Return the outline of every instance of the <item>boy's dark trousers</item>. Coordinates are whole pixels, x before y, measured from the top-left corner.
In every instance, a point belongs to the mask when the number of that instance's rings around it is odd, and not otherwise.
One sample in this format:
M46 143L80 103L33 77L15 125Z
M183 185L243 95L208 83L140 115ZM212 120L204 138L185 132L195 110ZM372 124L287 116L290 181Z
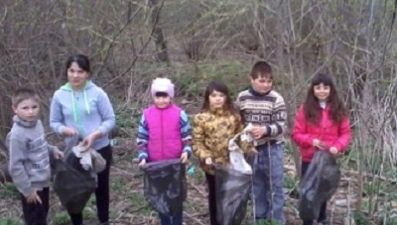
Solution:
M42 202L42 204L38 203L28 203L26 198L22 195L21 196L23 212L24 218L26 225L47 225L47 216L49 209L49 188L47 187L40 191L37 191L38 196L39 196Z
M210 225L220 225L217 220L217 216L216 195L216 187L215 176L207 173L205 173L208 186L209 195L208 196L208 200L210 216Z
M321 206L320 212L319 216L317 220L319 222L325 221L327 216L326 214L326 210L327 202L324 202ZM302 160L301 171L301 177L303 178L304 175L309 167L310 163L308 162L303 162ZM313 223L313 221L303 221L303 225L312 225Z
M100 223L104 223L108 222L109 218L109 181L110 167L112 159L112 149L110 145L109 145L97 151L101 154L101 155L106 161L106 165L105 170L98 174L98 182L97 187L95 192L97 209L97 215ZM73 225L83 225L83 217L82 213L76 214L69 214Z

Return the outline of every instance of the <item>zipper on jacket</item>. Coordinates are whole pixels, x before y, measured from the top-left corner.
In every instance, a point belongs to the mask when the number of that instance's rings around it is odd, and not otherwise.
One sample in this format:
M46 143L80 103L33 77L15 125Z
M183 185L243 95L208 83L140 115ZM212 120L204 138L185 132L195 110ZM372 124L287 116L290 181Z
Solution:
M160 120L161 126L161 147L162 155L162 159L164 159L164 137L163 122L163 110L161 110L161 117L160 115L161 122Z

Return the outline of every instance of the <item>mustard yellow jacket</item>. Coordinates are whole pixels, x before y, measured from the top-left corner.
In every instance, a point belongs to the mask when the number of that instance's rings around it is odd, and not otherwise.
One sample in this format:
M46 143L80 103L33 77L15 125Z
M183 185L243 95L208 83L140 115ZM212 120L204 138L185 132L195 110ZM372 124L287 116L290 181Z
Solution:
M244 126L239 114L232 114L222 109L218 109L216 110L209 110L195 115L192 122L192 142L193 154L200 160L202 169L209 174L214 174L213 168L205 164L205 158L211 158L213 162L221 165L228 166L229 162L229 157L228 142L237 134L244 130ZM247 142L242 142L240 145L239 137L236 142L245 153L249 153L254 148Z

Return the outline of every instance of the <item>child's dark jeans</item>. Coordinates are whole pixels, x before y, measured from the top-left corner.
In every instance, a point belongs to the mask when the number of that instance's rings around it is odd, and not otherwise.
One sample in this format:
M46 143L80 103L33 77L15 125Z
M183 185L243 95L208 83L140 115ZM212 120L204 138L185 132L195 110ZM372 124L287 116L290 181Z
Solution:
M283 144L273 143L268 143L256 147L258 152L254 165L253 188L255 203L255 217L256 221L261 220L274 220L281 224L285 224L285 220L283 210L285 196L283 187L284 177Z
M44 188L40 191L37 191L37 193L40 198L42 202L41 204L39 203L28 203L26 198L22 195L21 195L23 214L26 225L47 225L47 216L49 209L49 188Z

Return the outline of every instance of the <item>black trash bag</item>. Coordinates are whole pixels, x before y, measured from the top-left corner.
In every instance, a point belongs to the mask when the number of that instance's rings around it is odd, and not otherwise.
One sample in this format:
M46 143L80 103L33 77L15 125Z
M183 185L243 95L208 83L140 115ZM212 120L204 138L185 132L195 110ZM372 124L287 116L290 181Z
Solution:
M341 175L337 162L334 156L330 153L326 151L317 151L314 155L313 159L310 164L300 184L299 205L299 214L301 219L305 221L310 221L315 220L318 218L322 203L329 200L336 191L337 190Z
M80 159L75 156L72 150L72 148L78 144L78 137L72 139L66 147L64 153L64 160L57 160L56 165L54 180L53 185L54 190L58 196L63 207L70 213L76 214L82 212L91 195L95 190L97 186L97 179L96 175L91 172L86 170L82 167L80 163Z
M215 173L216 194L217 210L217 219L219 224L226 225L240 225L245 218L248 200L250 196L251 190L251 182L252 176L247 174L242 173L238 171L226 168L220 165L214 165Z
M151 162L146 164L141 168L144 172L144 194L145 198L152 208L161 214L168 216L178 215L183 212L183 203L187 196L186 168L184 164L182 164L180 159L175 159L171 160L167 160L156 162Z

